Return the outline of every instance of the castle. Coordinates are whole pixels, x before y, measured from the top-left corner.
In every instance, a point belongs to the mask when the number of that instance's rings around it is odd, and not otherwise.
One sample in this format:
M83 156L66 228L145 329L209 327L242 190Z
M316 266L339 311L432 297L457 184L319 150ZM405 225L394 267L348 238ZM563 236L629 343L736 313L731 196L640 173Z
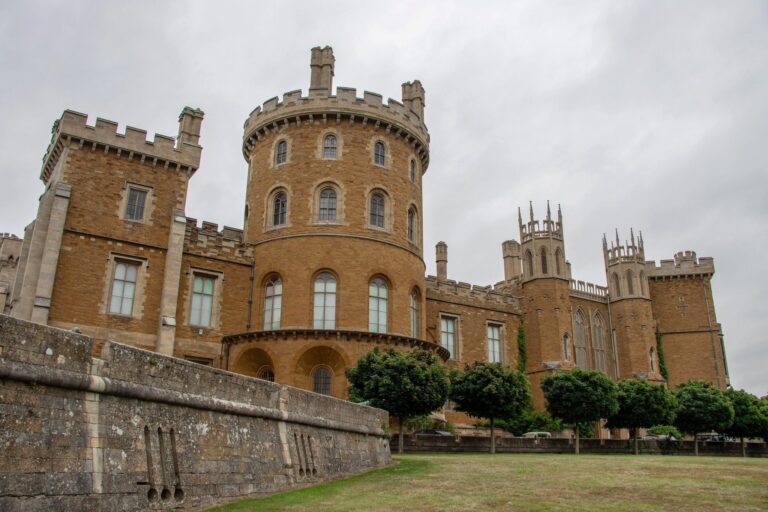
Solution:
M422 178L429 166L429 134L424 120L425 92L419 80L403 84L401 102L365 90L361 99L354 88L332 87L335 61L331 47L312 48L310 91L290 91L255 108L245 121L242 149L248 175L242 230L185 217L186 190L200 163L202 111L187 107L180 113L178 137L155 135L151 141L143 130L130 127L118 134L116 122L99 119L90 127L84 114L66 110L53 126L40 177L45 186L36 218L25 230L23 239L4 234L0 243L0 311L17 318L67 329L76 328L101 343L111 339L161 353L339 397L346 397L345 370L374 347L422 348L437 354L450 368L476 361L492 361L515 367L523 355L538 409L544 406L538 383L547 373L575 367L600 369L615 379L636 378L673 385L696 378L724 389L728 378L721 328L716 319L710 284L714 262L687 250L657 264L645 261L643 238L632 233L628 242L602 240L608 287L573 280L566 256L564 222L560 208L537 219L532 206L519 219L519 239L502 242L504 279L493 286L472 285L447 278L448 248L442 241L436 248L437 276L425 276L422 228ZM447 405L446 416L459 422L465 418Z

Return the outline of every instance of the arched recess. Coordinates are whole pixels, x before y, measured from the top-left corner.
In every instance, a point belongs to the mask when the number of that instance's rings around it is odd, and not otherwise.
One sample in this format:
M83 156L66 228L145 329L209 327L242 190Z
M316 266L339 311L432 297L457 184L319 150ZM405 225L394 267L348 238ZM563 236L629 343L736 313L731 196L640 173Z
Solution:
M525 276L529 278L533 277L534 266L533 259L533 255L530 250L526 250L525 257L525 266L524 270L525 272Z
M563 263L562 252L560 248L558 247L555 252L555 257L556 275L561 276L563 275Z
M575 362L577 367L584 369L588 368L587 357L587 328L584 316L580 310L577 310L574 314L574 340Z
M601 313L596 313L593 320L593 346L595 365L596 369L607 373L606 351L605 342L605 325L600 314Z
M325 345L319 345L308 349L301 354L296 363L294 370L294 381L295 385L304 389L314 390L315 384L314 380L317 369L321 367L329 370L331 383L330 390L330 395L341 398L345 398L347 384L344 372L348 365L345 361L344 357L340 352L333 348Z
M231 371L245 375L269 380L269 372L271 369L272 381L275 379L275 367L271 356L264 350L260 348L251 348L242 353L234 362L230 368Z
M548 274L548 257L546 248L542 248L540 254L541 266L540 266L542 275L543 274Z
M614 297L617 298L621 297L620 279L619 278L618 274L614 272L612 275L612 280Z

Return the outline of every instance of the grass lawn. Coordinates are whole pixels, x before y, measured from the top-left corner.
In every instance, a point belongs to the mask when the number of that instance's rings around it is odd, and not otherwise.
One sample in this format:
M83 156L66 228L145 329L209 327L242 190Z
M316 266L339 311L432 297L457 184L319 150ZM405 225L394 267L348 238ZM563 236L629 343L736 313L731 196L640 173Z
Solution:
M209 510L214 511L399 511L523 510L528 511L691 511L715 510L730 511L768 510L768 459L747 459L718 457L523 454L420 454L395 456L395 465L350 478L259 499L248 500Z

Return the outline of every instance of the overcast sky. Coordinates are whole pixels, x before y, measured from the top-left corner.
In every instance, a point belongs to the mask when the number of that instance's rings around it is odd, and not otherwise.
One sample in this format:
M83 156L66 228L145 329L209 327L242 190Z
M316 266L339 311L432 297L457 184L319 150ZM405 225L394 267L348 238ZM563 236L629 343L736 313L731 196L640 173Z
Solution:
M616 228L627 238L631 226L644 232L647 259L667 259L684 248L714 258L717 271L713 281L718 320L723 324L732 384L760 395L768 394L768 258L768 1L733 1L393 2L313 2L7 1L0 2L0 230L23 234L23 227L34 218L42 185L38 178L52 123L67 108L118 122L175 137L179 112L186 104L206 111L201 140L204 148L201 167L191 182L186 215L241 228L247 167L240 152L243 121L255 106L272 97L309 84L309 48L331 44L336 57L335 85L371 90L399 100L403 81L420 79L426 90L426 121L431 133L431 165L424 179L425 253L429 273L434 273L434 244L441 239L449 244L449 278L487 285L503 279L500 242L518 237L517 208L532 200L538 216L543 215L547 199L563 206L567 253L576 279L605 284L600 237Z

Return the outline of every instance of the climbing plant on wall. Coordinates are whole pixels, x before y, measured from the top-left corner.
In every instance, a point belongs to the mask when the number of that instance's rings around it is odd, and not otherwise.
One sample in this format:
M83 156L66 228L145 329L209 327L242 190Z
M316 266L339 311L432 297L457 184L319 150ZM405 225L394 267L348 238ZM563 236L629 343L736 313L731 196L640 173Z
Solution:
M668 370L665 361L665 357L663 349L662 339L662 335L659 333L656 334L657 347L657 351L659 366L660 373L665 380L668 380Z

